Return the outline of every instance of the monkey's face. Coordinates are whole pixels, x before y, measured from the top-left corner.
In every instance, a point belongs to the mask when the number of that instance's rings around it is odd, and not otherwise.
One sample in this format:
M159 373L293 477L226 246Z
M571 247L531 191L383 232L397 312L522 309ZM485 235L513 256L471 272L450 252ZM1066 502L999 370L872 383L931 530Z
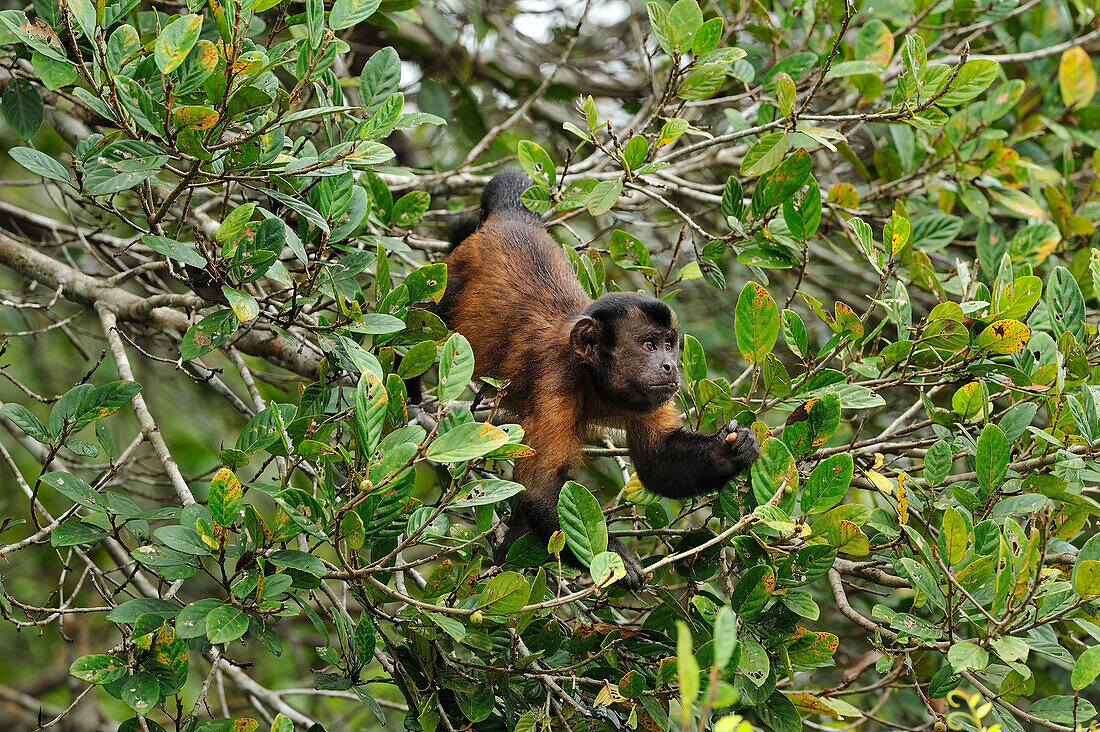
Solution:
M679 387L678 354L679 333L675 315L665 303L645 295L618 292L605 295L591 305L573 327L570 339L572 348L588 365L594 387L601 397L616 407L639 412L649 411L668 401Z
M679 388L678 350L678 333L675 329L655 327L651 324L632 327L624 322L616 328L614 345L602 349L601 368L597 368L597 385L603 396L613 403L637 411L649 411L668 401Z

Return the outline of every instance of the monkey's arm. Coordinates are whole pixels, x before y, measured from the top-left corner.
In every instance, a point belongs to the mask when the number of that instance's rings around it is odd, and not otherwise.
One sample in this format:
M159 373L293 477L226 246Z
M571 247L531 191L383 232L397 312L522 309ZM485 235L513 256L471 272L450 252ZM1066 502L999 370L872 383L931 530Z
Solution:
M686 498L717 491L733 476L747 469L760 455L759 446L751 431L732 422L713 435L691 432L680 427L677 409L669 402L652 413L630 420L627 425L628 442L633 463L640 479L648 490L661 495L676 498Z

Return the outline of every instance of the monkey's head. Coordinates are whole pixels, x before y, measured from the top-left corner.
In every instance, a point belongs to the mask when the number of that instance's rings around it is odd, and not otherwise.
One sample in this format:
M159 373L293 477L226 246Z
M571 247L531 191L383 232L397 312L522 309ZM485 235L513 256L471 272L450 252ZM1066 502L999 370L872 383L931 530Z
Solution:
M676 316L666 303L647 295L620 292L604 295L589 306L574 325L570 335L571 347L588 366L595 389L601 397L619 406L641 412L649 411L668 401L679 387L678 357L679 353L678 328Z

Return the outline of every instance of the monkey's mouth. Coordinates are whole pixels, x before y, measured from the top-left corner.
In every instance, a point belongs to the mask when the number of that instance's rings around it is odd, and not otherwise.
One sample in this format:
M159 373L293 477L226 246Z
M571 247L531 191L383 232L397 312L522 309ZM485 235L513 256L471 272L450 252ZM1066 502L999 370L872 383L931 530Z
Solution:
M679 386L678 382L672 381L674 382L663 382L654 384L650 384L650 388L656 391L675 391Z

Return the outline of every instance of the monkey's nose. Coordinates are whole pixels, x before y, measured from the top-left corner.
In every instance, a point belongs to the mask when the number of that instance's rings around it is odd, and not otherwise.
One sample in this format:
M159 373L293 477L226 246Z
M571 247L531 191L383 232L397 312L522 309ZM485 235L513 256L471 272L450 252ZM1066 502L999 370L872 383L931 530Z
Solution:
M672 371L672 364L668 363L664 363L663 365L662 363L662 369L667 373L671 373Z

